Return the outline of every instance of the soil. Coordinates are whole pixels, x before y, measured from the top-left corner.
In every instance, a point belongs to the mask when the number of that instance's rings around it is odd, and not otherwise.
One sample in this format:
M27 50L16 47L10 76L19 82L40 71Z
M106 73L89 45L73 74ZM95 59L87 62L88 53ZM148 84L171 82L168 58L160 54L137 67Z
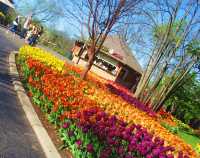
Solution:
M57 131L59 129L56 126L50 123L49 122L47 118L43 112L42 114L42 112L38 106L33 104L32 100L33 99L29 97L32 103L33 107L39 118L41 122L45 128L52 141L56 147L58 151L62 158L73 158L73 157L69 150L67 149L60 150L59 148L62 146L62 141L61 141ZM19 75L21 81L23 78L22 73L21 73L19 65L15 65L17 66L17 68ZM16 58L17 60L17 56L16 54ZM28 93L27 90L26 93ZM27 95L28 97L28 94Z

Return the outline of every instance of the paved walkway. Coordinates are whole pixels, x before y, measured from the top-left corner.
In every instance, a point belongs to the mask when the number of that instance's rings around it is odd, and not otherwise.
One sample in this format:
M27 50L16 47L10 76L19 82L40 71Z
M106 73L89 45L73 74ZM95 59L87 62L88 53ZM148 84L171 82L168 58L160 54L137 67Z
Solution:
M8 60L9 52L13 50L17 50L24 43L19 40L15 40L10 34L6 34L4 29L0 28L0 158L45 158L44 154L39 143L38 142L36 137L22 109L17 96L14 90L12 85L11 76L9 76L9 71Z

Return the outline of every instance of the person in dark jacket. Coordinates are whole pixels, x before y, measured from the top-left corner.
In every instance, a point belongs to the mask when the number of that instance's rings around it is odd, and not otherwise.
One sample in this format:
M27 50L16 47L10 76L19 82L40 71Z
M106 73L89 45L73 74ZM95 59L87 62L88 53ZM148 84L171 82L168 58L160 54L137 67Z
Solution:
M15 33L17 32L18 27L20 20L20 16L17 16L14 21L13 20L12 26L10 30Z

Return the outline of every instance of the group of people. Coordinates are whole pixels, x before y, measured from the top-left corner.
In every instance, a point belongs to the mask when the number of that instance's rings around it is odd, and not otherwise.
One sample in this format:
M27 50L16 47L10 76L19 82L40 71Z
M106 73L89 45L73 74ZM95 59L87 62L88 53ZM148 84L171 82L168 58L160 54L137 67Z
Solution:
M21 32L25 32L21 35L24 39L25 37L25 41L27 44L34 45L39 37L41 36L42 32L42 27L38 27L34 25L30 24L28 29L27 30L23 29L24 31Z
M25 39L25 43L26 43L30 45L32 45L36 44L37 39L39 38L42 33L42 29L43 29L40 25L40 27L33 24L32 21L32 17L31 15L29 16L25 19L25 21L23 25L22 31L20 33L20 37ZM11 26L10 30L15 33L20 29L18 29L20 21L21 16L17 16L14 21L13 20L12 27Z

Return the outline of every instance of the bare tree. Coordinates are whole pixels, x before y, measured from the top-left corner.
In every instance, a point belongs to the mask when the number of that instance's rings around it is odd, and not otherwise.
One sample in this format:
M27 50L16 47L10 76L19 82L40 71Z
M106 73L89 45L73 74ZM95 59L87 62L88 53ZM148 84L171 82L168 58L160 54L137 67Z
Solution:
M156 111L160 109L166 100L176 89L184 80L186 75L190 72L194 65L198 63L200 54L198 41L200 32L200 15L199 4L198 0L177 0L173 1L167 0L157 0L153 1L149 1L143 11L143 15L141 19L146 20L150 29L152 38L148 38L150 43L148 50L152 52L148 62L137 88L135 95L141 101L152 106L152 109Z
M134 12L137 4L143 0L82 0L80 1L73 1L69 2L63 1L59 3L61 3L63 7L60 7L63 9L62 16L68 17L67 18L67 20L72 22L73 24L77 24L77 21L80 25L77 26L81 27L79 26L84 26L84 28L87 32L88 37L87 43L85 46L88 50L88 56L89 58L87 66L82 75L82 78L85 79L88 72L92 66L95 56L100 50L104 42L108 35L119 28L118 26L123 24L127 20L129 16L134 15Z

